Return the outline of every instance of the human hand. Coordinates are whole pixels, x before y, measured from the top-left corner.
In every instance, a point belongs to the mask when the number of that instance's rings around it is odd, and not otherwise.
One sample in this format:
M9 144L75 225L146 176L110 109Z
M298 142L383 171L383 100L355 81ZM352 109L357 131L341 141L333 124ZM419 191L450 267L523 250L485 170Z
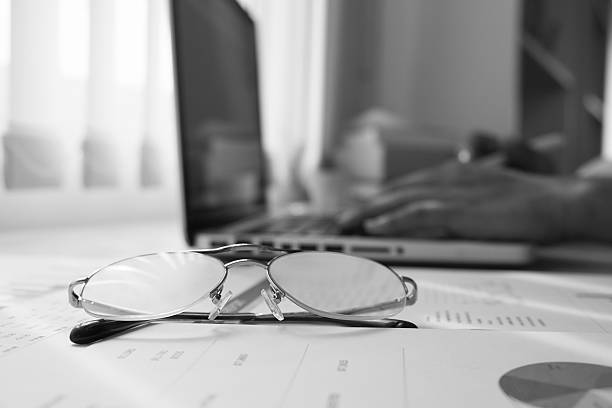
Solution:
M587 189L582 180L535 176L502 168L470 164L451 163L446 165L409 175L391 184L369 202L346 211L340 217L341 226L347 232L361 230L370 235L428 238L457 238L483 240L509 240L539 242L559 241L580 236L581 224L584 220L583 198Z

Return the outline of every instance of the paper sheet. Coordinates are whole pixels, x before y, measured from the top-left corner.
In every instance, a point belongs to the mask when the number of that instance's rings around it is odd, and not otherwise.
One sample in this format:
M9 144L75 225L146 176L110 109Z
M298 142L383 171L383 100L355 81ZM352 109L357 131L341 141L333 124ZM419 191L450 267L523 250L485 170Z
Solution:
M15 255L0 255L0 308L36 298L58 290L65 290L69 282L80 277L84 277L92 273L102 264L102 260L95 258L88 259L47 256Z
M423 328L475 329L525 331L560 331L612 333L612 276L604 275L485 271L474 272L403 268L397 272L413 277L419 285L419 298L417 304L407 308L397 317L411 321ZM75 324L88 318L84 312L68 306L65 290L69 281L85 276L98 265L96 260L72 260L48 258L30 258L26 261L4 256L1 263L3 271L15 271L10 275L4 273L5 278L0 285L0 292L3 300L0 304L0 357L60 332L65 332ZM241 267L232 269L226 287L238 294L252 283L263 277L262 269ZM286 299L280 305L285 312L302 310ZM250 311L268 313L266 306L258 299ZM209 301L195 307L200 311L209 311L211 307Z
M0 407L104 407L131 406L242 407L246 406L297 407L447 406L461 405L506 407L537 406L518 402L500 389L500 379L510 371L533 363L555 368L554 362L612 365L612 278L604 275L485 271L450 271L430 269L399 269L419 283L419 302L398 316L434 330L388 329L384 330L335 327L275 325L263 326L160 324L87 347L72 346L68 339L68 328L88 315L67 305L66 286L70 280L88 275L96 261L83 259L72 264L66 260L41 258L25 261L3 257L0 312ZM604 380L604 386L582 389L577 407L612 407L612 395ZM263 276L262 271L239 267L231 272L226 287L238 293ZM284 311L298 310L287 301L280 303ZM198 310L209 311L210 304L201 304ZM260 301L253 310L266 311ZM553 394L554 398L568 398L566 394ZM460 330L464 328L486 328L491 330Z
M87 276L98 268L101 261L94 259L72 259L49 257L1 256L0 261L1 277L0 282L0 362L3 357L60 333L66 337L73 326L83 321L94 319L81 310L73 308L68 304L67 287L71 281ZM237 294L246 289L251 284L264 277L262 269L238 267L233 269L227 280L226 286ZM210 301L204 301L191 310L209 312L213 306Z
M420 328L475 329L523 331L560 331L612 333L612 275L574 274L559 274L525 271L518 272L504 271L452 271L440 269L408 268L396 268L399 274L412 277L418 284L419 291L417 303L394 317L414 322ZM296 311L301 309L287 301L282 301L281 308L285 311ZM268 308L259 301L251 310L255 312L268 313Z
M458 406L507 407L520 406L500 388L499 382L504 375L517 368L536 363L570 362L596 364L612 368L612 336L598 333L502 332L447 330L317 328L301 326L269 326L251 327L232 325L217 326L172 324L148 328L117 339L86 347L70 346L65 336L54 336L29 348L24 353L15 353L2 360L0 406L41 407L116 407L120 406L185 407L354 407ZM598 404L570 406L612 407L612 378L603 379L582 392L598 399ZM565 397L562 391L556 391L561 399ZM551 391L543 388L542 395Z
M612 333L612 275L574 274L559 274L544 272L458 271L398 268L399 273L412 277L419 284L419 298L415 305L406 309L397 317L409 320L424 328L451 328L501 330L600 332Z
M83 259L43 256L4 255L0 256L0 358L48 338L60 332L64 335L75 324L87 318L82 312L70 307L67 302L67 286L70 281L89 274L95 270L100 263L98 259Z

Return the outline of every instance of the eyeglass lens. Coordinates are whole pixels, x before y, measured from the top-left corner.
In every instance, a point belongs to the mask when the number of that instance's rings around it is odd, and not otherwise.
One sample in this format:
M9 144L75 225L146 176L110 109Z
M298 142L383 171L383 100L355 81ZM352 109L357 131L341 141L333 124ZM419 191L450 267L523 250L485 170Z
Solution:
M206 296L223 281L227 272L223 263L218 259L195 252L170 252L140 256L120 261L101 269L91 276L84 287L81 296L83 308L94 316L118 320L136 320L160 318L181 312ZM376 319L393 316L405 306L405 288L400 277L384 265L362 258L330 252L301 252L281 256L272 261L268 268L270 277L276 286L292 300L309 311L349 318Z
M406 292L400 277L384 265L367 259L331 252L303 252L285 255L273 261L269 267L269 275L277 286L288 296L294 300L318 311L353 318L379 319L392 316L402 310L405 305Z
M132 320L161 317L180 312L202 298L208 296L209 292L223 281L226 271L224 265L219 259L193 252L177 252L173 253L163 253L140 256L117 262L102 269L91 276L83 289L81 296L84 309L95 316L115 319Z

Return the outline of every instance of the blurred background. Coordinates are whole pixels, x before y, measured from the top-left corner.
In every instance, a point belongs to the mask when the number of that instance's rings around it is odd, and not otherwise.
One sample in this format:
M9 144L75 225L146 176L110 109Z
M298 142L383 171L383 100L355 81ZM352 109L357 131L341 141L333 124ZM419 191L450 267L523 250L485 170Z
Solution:
M332 173L360 183L378 184L411 171L449 160L471 160L494 154L503 164L533 172L568 174L601 155L612 156L605 104L609 0L239 0L257 24L263 136L277 202L296 198L322 199L316 186L308 184ZM0 0L0 229L175 218L180 217L180 190L168 6L166 0Z

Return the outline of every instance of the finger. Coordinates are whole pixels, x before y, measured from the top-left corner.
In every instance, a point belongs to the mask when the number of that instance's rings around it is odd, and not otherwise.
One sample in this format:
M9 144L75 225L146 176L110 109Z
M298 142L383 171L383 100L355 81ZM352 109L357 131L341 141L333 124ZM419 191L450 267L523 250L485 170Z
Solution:
M339 225L345 230L356 228L360 226L365 219L370 218L391 210L404 204L407 196L413 194L417 195L420 191L412 190L411 192L405 191L395 192L391 192L379 195L368 202L358 206L350 208L342 212L338 218Z
M367 219L373 218L383 214L388 213L414 202L430 200L447 201L455 199L459 196L465 195L465 191L459 191L455 189L447 189L441 190L437 188L422 188L414 187L405 190L385 193L378 196L368 203L364 205L346 210L339 216L338 220L339 224L344 231L355 230L362 226L363 222Z
M435 168L417 172L390 183L383 190L383 192L394 191L409 187L420 186L441 187L445 186L464 187L479 187L499 184L509 179L517 177L517 173L504 169L477 164L452 162Z
M453 161L439 166L416 171L392 181L387 184L384 189L386 191L392 191L404 188L408 186L413 186L424 185L433 186L438 185L452 176L462 172L462 168L463 164L459 163Z
M413 229L409 231L404 232L402 236L407 237L411 239L422 240L445 239L450 237L448 229L441 227L437 227L433 226L431 227L426 227L422 229Z
M437 238L448 237L451 232L449 228L451 218L457 210L457 204L451 205L438 200L422 200L404 206L400 208L382 215L366 220L364 225L366 232L374 235L391 236L404 236L430 238Z
M545 224L545 217L529 213L525 214L524 210L509 207L498 206L493 209L485 206L477 206L466 209L460 213L455 214L449 227L450 232L453 236L476 240L492 240L534 242L546 242L559 239L561 232L554 228Z

